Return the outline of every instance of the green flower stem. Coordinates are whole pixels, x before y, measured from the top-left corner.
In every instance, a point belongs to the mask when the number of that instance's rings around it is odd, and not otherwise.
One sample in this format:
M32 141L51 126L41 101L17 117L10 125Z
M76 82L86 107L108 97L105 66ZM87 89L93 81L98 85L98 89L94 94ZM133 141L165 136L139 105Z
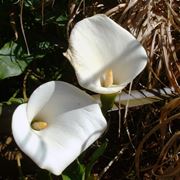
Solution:
M114 93L112 94L102 94L100 95L101 105L102 103L101 109L104 115L106 115L108 111L108 110L112 109L112 108L114 104L115 99L118 93Z

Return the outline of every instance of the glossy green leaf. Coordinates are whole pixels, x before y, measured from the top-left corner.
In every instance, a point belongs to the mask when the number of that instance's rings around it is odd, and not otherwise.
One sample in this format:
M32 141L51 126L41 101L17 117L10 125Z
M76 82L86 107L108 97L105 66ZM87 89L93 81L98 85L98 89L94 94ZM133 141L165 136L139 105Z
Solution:
M63 175L61 175L62 179L63 180L71 180L71 178L69 176L61 174Z
M32 57L31 57L26 54L24 54L23 49L16 43L12 41L7 43L0 49L0 80L3 79L10 77L16 76L20 75L24 71L28 64L32 61Z
M79 160L77 160L73 162L63 173L64 178L67 178L62 180L85 180L85 169L84 165L79 162ZM70 179L67 179L68 178Z
M97 161L99 157L103 154L106 149L107 145L107 142L104 142L100 147L96 149L94 153L92 155L90 159L90 162L87 164L86 169L86 179L90 179L91 172L93 167Z

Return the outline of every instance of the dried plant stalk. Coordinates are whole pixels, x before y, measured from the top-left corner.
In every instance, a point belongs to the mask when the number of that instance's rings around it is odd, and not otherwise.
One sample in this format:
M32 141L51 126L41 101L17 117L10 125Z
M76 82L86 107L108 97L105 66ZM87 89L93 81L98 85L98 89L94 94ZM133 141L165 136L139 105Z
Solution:
M111 16L115 19L124 27L132 33L142 43L146 50L149 57L147 83L147 87L152 88L157 88L167 86L174 88L176 92L180 93L180 88L179 84L180 76L180 64L178 58L178 54L180 50L177 46L178 38L178 34L180 30L180 19L178 15L178 1L174 0L161 0L155 1L151 0L145 1L142 0L136 1L131 0L126 3L126 7L123 3L117 6L118 8L116 13L113 11L111 15L107 10L107 14Z

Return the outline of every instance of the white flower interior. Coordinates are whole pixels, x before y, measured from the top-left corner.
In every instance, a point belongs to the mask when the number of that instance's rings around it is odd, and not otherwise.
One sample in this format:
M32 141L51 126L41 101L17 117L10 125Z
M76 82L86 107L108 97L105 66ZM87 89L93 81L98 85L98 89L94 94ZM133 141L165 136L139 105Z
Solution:
M69 60L75 70L79 84L83 87L97 93L105 94L109 94L114 93L120 91L129 83L143 70L147 63L147 57L146 53L144 49L138 41L126 30L105 15L102 14L98 14L91 17L84 19L76 24L72 30L69 41L69 47L64 54Z
M92 97L75 87L67 83L63 82L52 81L42 85L35 90L31 96L27 104L23 104L18 106L13 115L12 122L12 132L17 145L41 168L46 169L56 175L61 174L64 169L68 166L85 150L96 140L102 135L107 125L106 121L102 114L100 107Z

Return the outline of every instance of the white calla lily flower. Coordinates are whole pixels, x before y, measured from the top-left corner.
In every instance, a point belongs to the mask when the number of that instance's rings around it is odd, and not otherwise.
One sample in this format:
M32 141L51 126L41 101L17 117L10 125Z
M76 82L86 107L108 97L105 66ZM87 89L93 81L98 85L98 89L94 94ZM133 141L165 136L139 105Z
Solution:
M52 81L42 85L36 89L30 97L29 102L18 106L13 115L12 122L12 133L17 144L40 168L48 170L54 174L57 175L61 174L64 169L71 163L96 140L102 135L107 125L106 121L102 114L101 110L99 106L92 97L75 87L67 83L59 81Z
M138 75L145 67L147 63L147 56L145 51L141 44L137 41L133 35L105 15L101 14L98 14L91 17L84 19L76 24L72 30L70 35L69 44L69 48L64 54L70 61L75 70L79 84L83 87L97 93L105 94L109 94L114 93L120 91Z

